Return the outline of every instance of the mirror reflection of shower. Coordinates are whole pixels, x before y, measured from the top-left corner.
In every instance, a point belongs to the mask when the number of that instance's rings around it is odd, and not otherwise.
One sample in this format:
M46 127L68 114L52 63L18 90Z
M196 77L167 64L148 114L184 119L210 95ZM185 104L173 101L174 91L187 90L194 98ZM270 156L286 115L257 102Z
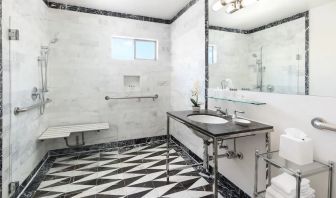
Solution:
M260 47L260 50L259 55L255 53L251 55L256 59L257 71L257 84L256 89L260 91L261 92L263 91L264 75L264 73L266 69L267 68L263 66L263 59L262 61L263 55L263 47Z
M41 88L39 91L38 89L39 93L38 95L40 100L43 105L41 105L40 109L40 113L41 115L44 114L46 102L45 93L49 92L48 91L48 80L47 76L48 72L48 65L50 49L51 45L52 45L58 42L58 38L56 36L55 38L51 40L47 46L41 46L40 55L38 58L38 62L40 70L41 84Z

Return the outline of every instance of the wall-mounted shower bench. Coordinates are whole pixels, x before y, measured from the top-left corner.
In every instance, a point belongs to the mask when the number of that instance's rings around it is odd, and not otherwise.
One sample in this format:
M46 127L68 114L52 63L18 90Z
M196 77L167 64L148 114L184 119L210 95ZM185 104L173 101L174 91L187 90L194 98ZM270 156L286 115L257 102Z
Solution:
M73 147L85 145L85 143L84 132L88 132L104 130L109 129L109 124L107 123L95 123L93 124L87 124L75 125L61 126L51 127L47 128L45 132L44 132L39 136L38 140L42 141L47 140L60 138L64 138L65 142L68 147ZM68 139L72 133L81 133L82 137L82 142L80 145L79 140L79 136L76 136L76 145L71 145L68 143Z

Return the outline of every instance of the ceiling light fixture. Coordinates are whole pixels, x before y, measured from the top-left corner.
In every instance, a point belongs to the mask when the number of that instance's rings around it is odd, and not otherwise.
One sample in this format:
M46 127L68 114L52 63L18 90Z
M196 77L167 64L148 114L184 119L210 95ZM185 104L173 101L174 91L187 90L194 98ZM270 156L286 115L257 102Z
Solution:
M213 4L212 8L214 11L218 11L225 7L226 7L226 12L230 14L231 14L241 9L249 6L252 5L258 1L260 0L219 0L214 4Z
M235 2L237 0L219 0L214 4L213 4L212 8L214 11L218 11L227 5Z

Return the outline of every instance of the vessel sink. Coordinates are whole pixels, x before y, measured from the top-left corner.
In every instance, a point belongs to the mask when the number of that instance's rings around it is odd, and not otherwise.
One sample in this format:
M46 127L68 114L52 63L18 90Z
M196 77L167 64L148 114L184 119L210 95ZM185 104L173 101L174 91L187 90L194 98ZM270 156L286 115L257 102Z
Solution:
M211 115L189 115L188 118L189 119L196 122L210 124L224 124L228 122L226 119L219 117Z

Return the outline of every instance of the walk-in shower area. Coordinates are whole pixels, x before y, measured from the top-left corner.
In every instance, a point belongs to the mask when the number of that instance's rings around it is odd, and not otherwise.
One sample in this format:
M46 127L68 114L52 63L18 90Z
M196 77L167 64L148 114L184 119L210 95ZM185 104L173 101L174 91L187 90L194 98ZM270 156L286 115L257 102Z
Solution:
M165 12L155 17L124 13L118 8L115 12L64 4L60 1L53 2L38 0L19 1L5 0L3 4L3 27L6 37L3 41L4 77L4 107L3 162L3 197L184 197L195 196L212 197L212 177L203 177L198 173L203 170L198 166L193 166L200 159L176 139L171 139L171 146L168 152L166 146L166 112L180 103L171 104L171 97L179 97L182 92L189 93L196 77L190 76L189 82L183 85L171 80L174 71L172 63L177 66L185 64L182 56L183 50L196 56L204 52L204 17L197 16L205 13L205 1L178 1ZM194 50L181 46L181 42L192 42L191 37L199 40ZM173 169L170 173L170 184L166 180L166 165L167 161ZM198 57L192 61L201 66L205 61L205 57ZM184 26L190 18L196 18L193 25Z
M333 198L335 193L334 170L335 153L329 145L334 145L335 117L334 83L335 66L334 54L336 29L331 22L335 18L336 2L331 0L190 0L1 0L0 4L1 29L0 56L0 93L1 198L255 198L287 197L308 198ZM277 193L282 196L272 196Z

